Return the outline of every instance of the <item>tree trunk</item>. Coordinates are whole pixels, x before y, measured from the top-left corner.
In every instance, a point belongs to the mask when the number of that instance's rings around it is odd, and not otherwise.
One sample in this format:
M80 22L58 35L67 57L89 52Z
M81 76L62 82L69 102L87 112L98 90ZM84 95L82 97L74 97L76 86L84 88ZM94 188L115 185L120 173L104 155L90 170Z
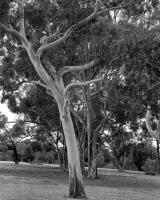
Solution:
M124 154L122 156L122 170L125 171L126 167L126 160L125 151Z
M18 164L19 163L18 154L16 146L13 146L14 158L15 164Z
M113 164L119 171L123 171L122 167L120 166L119 162L116 157L115 155L113 159Z
M61 119L65 137L67 148L68 159L69 177L69 197L76 198L86 198L86 196L84 188L82 173L81 169L80 162L79 154L77 144L75 133L72 121L68 107L65 115L64 112L63 105L59 100L58 105Z
M91 102L91 98L90 91L86 89L85 91L86 95L87 111L87 127L88 143L88 177L91 177L91 173L92 161L92 136L93 138L92 130L93 132L92 126L94 115L94 114Z
M83 146L82 148L83 143L81 141L77 140L78 147L79 151L80 159L80 163L82 171L82 174L85 175L85 170L84 163L84 159Z
M159 140L156 140L157 144L157 173L160 173L160 149Z
M92 163L90 173L90 177L93 178L97 178L98 177L97 170L97 131L95 131L93 132L92 143Z

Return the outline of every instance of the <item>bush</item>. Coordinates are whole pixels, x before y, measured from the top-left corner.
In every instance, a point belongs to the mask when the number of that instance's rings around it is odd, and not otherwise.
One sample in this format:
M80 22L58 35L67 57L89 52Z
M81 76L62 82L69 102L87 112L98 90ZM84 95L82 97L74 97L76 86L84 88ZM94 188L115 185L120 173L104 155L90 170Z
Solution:
M55 159L55 153L52 151L48 152L47 152L45 156L45 159L47 163L52 164L54 163Z
M12 151L8 151L6 152L0 152L0 161L12 161L13 160L12 155Z
M98 154L97 159L97 167L101 167L100 168L105 166L104 156L102 154Z
M151 175L155 175L156 169L156 160L148 159L145 161L145 163L143 167L144 172L145 170L145 174Z
M47 152L43 151L45 152L42 152L38 151L34 153L34 162L37 163L46 163L53 164L55 160L55 156L56 157L54 152L53 151Z
M37 163L41 163L45 161L45 157L43 152L37 151L36 153L35 151L34 158L34 162Z

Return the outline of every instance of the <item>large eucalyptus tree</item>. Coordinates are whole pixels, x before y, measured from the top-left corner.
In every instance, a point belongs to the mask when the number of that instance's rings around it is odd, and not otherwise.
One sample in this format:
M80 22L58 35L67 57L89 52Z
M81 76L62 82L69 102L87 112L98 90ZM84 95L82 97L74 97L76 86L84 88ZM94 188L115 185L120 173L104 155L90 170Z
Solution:
M45 89L47 93L53 97L57 102L66 142L67 147L69 171L69 197L79 197L83 198L86 197L83 182L82 174L80 164L79 155L75 133L72 120L70 115L69 106L69 100L68 96L71 89L77 87L87 86L93 83L99 82L104 80L104 76L97 78L93 80L89 80L82 82L72 82L68 84L64 84L64 78L66 74L70 73L83 71L93 67L98 63L100 58L95 56L91 61L85 64L76 66L66 66L62 65L60 68L54 65L52 61L57 60L58 55L56 55L57 48L60 48L72 35L76 30L80 31L82 27L89 23L93 20L99 15L107 13L111 10L115 10L125 8L129 4L122 4L121 6L115 7L110 8L100 7L101 1L97 0L96 3L90 2L93 12L91 14L83 18L81 15L81 20L74 23L76 24L70 23L70 28L65 19L62 25L64 25L63 30L65 32L61 32L61 25L58 26L56 31L51 30L53 23L53 18L57 18L60 14L52 16L48 19L46 15L40 16L41 18L46 17L46 25L44 29L38 29L38 26L34 27L33 26L32 22L37 20L38 23L39 18L36 16L31 16L37 13L30 13L31 20L28 20L26 15L25 10L30 9L30 6L34 5L37 9L39 6L38 1L25 1L16 0L9 4L10 8L6 11L9 16L8 21L4 21L0 23L1 30L8 34L3 36L3 41L7 40L11 42L15 41L13 36L19 40L20 44L17 41L15 47L20 46L25 49L28 55L29 59L33 66L40 79L41 80L30 80L30 83L37 85L39 85ZM46 1L50 4L55 8L59 9L59 4L55 1ZM41 31L41 37L37 37L35 33L37 31ZM80 2L81 7L85 8L85 3ZM45 6L47 2L43 1L41 5ZM50 52L50 57L46 56L47 52ZM60 12L65 12L64 7ZM63 5L63 0L59 2ZM38 45L33 42L38 41ZM29 39L28 35L33 36ZM51 54L52 50L53 54L51 59ZM19 31L15 30L19 27ZM3 50L7 55L7 51ZM0 13L5 15L7 13ZM41 26L40 22L38 25ZM59 63L63 63L62 61Z

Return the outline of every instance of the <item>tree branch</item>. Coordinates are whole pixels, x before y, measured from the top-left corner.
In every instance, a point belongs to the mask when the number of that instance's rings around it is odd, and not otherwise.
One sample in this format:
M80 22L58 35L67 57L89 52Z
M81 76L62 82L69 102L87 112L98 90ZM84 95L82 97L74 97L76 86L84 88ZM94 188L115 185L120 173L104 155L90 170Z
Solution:
M23 0L22 1L18 0L16 0L17 4L18 4L18 8L21 20L20 24L21 22L20 28L20 32L25 38L25 32L24 19L24 4Z
M77 28L87 23L96 16L96 14L98 10L98 8L99 0L96 0L96 5L93 13L89 16L80 22L71 26L64 34L62 37L55 41L48 44L45 44L40 47L37 51L37 53L36 53L39 58L41 57L42 53L46 50L50 49L51 48L55 48L61 44L67 39L68 39L72 32Z
M40 47L37 51L37 53L36 53L38 57L41 57L42 53L47 50L53 48L55 48L61 44L68 39L74 30L86 24L97 16L103 14L105 12L107 12L111 10L116 10L124 8L136 2L132 2L127 4L123 6L119 6L105 9L98 12L99 4L99 0L96 0L96 2L94 12L83 20L78 23L73 25L66 31L62 37L55 41L48 44L45 44Z
M39 85L46 89L46 90L50 90L48 86L42 83L40 82L42 81L30 81L30 83L37 85Z
M57 73L54 67L48 59L43 59L46 66L49 70L50 72L53 76Z
M46 36L46 35L41 38L40 41L41 44L47 44L52 42L59 33L60 29L58 25L56 32L48 36Z
M98 60L99 59L96 59L86 64L78 66L67 66L63 68L60 70L59 71L60 75L62 76L67 73L70 72L78 71L82 71L90 68L96 65L94 64L97 64Z
M147 113L145 117L146 126L148 130L150 135L155 139L157 140L158 139L158 135L157 135L156 131L153 130L150 123L151 116L150 111L148 108Z
M69 106L69 109L71 112L75 117L76 118L77 118L80 123L83 124L84 129L87 130L86 124L85 123L78 113L73 109L71 105L67 105Z
M122 6L111 7L111 8L109 8L102 10L97 13L97 15L100 15L103 14L104 12L107 12L112 10L113 11L113 10L119 10L125 8L128 6L132 4L137 4L138 2L131 2L124 5ZM140 1L139 1L140 2Z
M10 33L16 37L16 38L20 39L25 46L28 46L28 42L26 38L20 33L14 29L13 28L11 25L9 28L4 25L5 24L0 24L0 25L6 32Z
M88 84L99 82L104 80L105 76L103 77L102 77L88 81L82 82L77 82L71 83L68 85L67 86L64 91L64 96L66 99L69 90L74 87L80 87L90 85Z

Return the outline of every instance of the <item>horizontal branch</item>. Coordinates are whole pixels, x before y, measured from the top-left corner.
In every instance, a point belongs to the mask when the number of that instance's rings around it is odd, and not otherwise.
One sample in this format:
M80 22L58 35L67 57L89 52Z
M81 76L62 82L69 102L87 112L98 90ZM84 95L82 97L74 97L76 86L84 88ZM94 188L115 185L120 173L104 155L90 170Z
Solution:
M70 72L78 71L82 71L90 68L96 65L94 64L97 64L98 60L99 59L96 59L86 64L78 66L67 66L63 68L60 70L59 71L60 75L62 76L67 73Z
M111 7L111 8L109 8L102 10L101 11L97 12L97 15L100 15L106 12L108 12L112 10L119 10L128 7L129 5L132 5L132 4L137 4L138 2L131 2L124 5L122 6ZM139 1L140 2L140 1Z
M76 87L81 87L89 85L93 83L96 83L104 80L105 77L102 77L88 81L82 82L77 82L71 83L68 85L67 86L64 91L64 98L66 98L68 93L71 88Z

